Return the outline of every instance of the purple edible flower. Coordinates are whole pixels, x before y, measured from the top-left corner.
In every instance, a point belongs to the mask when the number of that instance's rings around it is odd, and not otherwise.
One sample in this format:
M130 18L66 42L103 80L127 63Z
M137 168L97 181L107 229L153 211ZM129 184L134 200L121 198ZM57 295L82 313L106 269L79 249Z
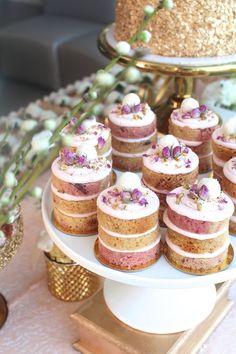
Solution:
M130 114L131 113L131 109L129 105L126 105L122 106L122 113L125 114Z
M172 154L173 158L176 158L180 156L181 152L181 146L175 146L172 151Z
M83 134L85 131L84 127L81 125L79 126L78 126L76 130L78 134Z
M105 139L104 138L100 136L98 139L98 147L101 148L105 145Z
M139 200L142 196L142 192L136 188L136 189L133 190L132 195L132 199L135 200Z
M77 159L77 163L82 166L87 162L87 157L84 155L80 155L82 156L77 156L76 159Z
M63 149L63 150L60 155L61 155L61 157L64 163L68 165L72 165L75 161L76 154L73 152L67 149Z
M198 192L200 198L204 200L207 200L209 197L209 189L206 187L208 186L202 185Z
M202 105L199 107L200 113L205 113L207 109L207 106L206 105Z
M174 192L169 192L168 191L167 196L177 196L178 194Z
M188 168L192 167L191 166L191 161L189 158L185 163L185 167Z
M199 118L200 116L200 112L199 108L196 108L192 110L191 113L191 117L194 118Z
M135 105L132 110L135 114L136 113L140 112L142 107L141 103L140 103L136 105Z
M226 204L229 202L225 199L227 198L221 197L223 198L220 198L218 202L222 204Z
M190 192L197 193L198 191L198 186L196 183L192 185L189 190Z
M102 196L102 202L106 204L107 204L107 197L106 196Z
M154 161L157 162L159 161L159 156L155 155L157 156L154 156Z
M148 203L147 199L145 198L141 198L143 199L140 199L138 203L142 206L146 206Z
M185 147L182 152L186 154L190 153L189 152L189 148L187 147Z
M162 151L162 156L167 159L168 158L170 157L171 153L170 148L167 146L163 148Z

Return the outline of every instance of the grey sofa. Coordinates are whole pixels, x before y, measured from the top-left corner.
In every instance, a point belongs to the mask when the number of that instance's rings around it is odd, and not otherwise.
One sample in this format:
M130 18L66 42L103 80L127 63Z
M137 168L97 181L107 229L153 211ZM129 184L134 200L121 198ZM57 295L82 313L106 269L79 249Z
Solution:
M11 78L18 79L52 89L57 89L96 70L105 64L106 60L99 52L96 46L97 36L100 30L107 24L113 21L114 15L115 0L45 0L43 6L43 14L6 26L0 30L0 72L6 76Z

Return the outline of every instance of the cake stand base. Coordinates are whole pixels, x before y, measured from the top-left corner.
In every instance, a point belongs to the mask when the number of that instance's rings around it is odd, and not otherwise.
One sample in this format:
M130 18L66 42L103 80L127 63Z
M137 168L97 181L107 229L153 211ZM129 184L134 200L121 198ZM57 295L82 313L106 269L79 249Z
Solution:
M216 301L216 289L214 285L196 288L174 289L156 289L146 288L123 284L106 279L104 286L104 296L106 304L110 310L120 321L133 328L147 333L164 334L177 333L194 327L207 318L214 308Z
M1 293L0 296L0 330L1 328L4 324L5 323L8 316L8 310L7 303L5 299Z

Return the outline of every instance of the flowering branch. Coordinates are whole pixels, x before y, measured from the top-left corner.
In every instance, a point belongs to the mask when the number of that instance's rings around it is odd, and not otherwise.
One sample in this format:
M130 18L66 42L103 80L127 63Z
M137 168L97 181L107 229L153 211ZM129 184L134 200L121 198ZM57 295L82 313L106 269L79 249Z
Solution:
M87 118L92 115L93 111L97 104L101 103L108 94L115 89L120 80L125 78L125 74L132 68L135 62L135 58L120 71L117 75L113 75L111 71L115 65L119 62L123 55L128 55L131 49L131 45L137 41L142 41L146 44L151 38L151 34L145 29L149 22L163 6L167 8L170 1L163 0L156 8L149 5L144 8L145 18L136 33L132 36L128 42L119 42L116 47L117 55L104 69L97 72L96 77L91 87L82 97L76 106L73 107L71 111L61 118L61 122L56 126L48 123L40 124L32 120L27 122L24 127L26 134L16 152L8 162L0 175L0 183L2 186L0 190L0 228L10 220L9 216L14 209L30 191L39 175L45 170L58 153L63 142L63 138L61 135L61 131L70 121L83 107L86 102L91 102L90 107L80 117L74 126L74 130ZM37 198L41 198L41 193L37 186L30 194ZM28 160L29 164L25 169L21 170L21 161ZM0 144L0 148L4 143L4 139Z

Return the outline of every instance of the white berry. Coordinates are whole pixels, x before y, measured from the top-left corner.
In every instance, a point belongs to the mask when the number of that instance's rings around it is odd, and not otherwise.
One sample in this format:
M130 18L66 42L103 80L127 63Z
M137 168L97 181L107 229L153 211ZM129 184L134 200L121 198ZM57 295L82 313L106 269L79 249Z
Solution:
M131 93L127 95L123 98L122 105L128 105L130 107L136 106L136 105L140 104L141 101L140 100L139 96L133 93Z
M190 97L185 99L184 99L181 105L181 107L180 107L182 112L190 112L194 109L199 108L199 102L195 99Z
M125 172L118 178L117 182L117 186L121 188L122 190L127 191L132 191L135 189L139 189L141 186L141 181L137 174L130 172Z

